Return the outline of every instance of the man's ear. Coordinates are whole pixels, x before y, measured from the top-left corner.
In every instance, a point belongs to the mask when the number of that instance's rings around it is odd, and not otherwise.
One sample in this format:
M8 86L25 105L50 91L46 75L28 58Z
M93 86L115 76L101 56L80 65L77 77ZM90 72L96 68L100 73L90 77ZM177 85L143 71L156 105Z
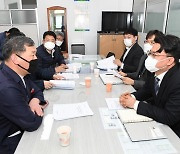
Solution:
M173 57L168 57L168 60L167 65L169 66L173 64L174 62L175 64L175 58Z
M138 39L138 36L135 36L135 41L139 40Z
M10 58L14 64L19 64L18 57L17 58L16 54L13 53L10 57Z

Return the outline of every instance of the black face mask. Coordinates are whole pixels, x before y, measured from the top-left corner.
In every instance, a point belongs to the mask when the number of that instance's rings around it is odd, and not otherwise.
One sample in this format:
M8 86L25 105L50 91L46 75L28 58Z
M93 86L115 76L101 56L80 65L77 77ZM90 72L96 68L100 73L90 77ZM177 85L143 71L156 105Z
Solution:
M35 60L28 61L22 57L16 54L18 57L25 61L29 63L29 68L27 69L22 66L18 64L18 66L32 74L33 73L35 72L38 64L38 59L33 59Z

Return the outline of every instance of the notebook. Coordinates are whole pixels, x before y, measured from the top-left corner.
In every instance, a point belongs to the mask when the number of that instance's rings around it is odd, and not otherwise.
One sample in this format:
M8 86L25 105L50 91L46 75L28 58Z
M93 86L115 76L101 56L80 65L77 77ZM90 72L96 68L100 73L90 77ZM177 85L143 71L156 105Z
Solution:
M167 138L164 134L160 127L159 126L155 121L148 121L150 122L145 122L129 123L125 123L124 126L132 142L145 141L152 140L163 139Z
M152 121L153 119L146 117L147 116L138 115L134 109L128 109L124 110L118 110L117 113L120 119L123 124L125 123L129 123L142 122Z
M104 84L111 83L115 85L117 84L121 84L122 82L122 80L121 79L116 77L112 74L100 74L100 77L103 83Z

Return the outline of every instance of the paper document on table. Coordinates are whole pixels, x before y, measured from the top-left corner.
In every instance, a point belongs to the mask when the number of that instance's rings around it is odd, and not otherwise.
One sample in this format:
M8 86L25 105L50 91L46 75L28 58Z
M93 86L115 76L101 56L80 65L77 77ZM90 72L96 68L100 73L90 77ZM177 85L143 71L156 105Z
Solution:
M131 140L131 141L135 142L140 141L145 141L152 140L163 139L167 138L164 134L163 132L155 121L150 121L152 122L144 122L132 123L128 123L124 124L124 126Z
M89 116L94 114L90 108L87 102L81 102L83 103L69 104L54 104L53 107L53 116L55 120L63 120L73 118L85 116Z
M67 73L63 73L59 74L59 75L63 76L66 80L70 80L77 79L79 78L79 74Z
M65 89L70 90L71 90L75 88L75 81L71 81L61 80L51 80L49 81L53 84L53 88L63 89L67 90Z
M49 115L44 116L43 121L43 131L41 135L41 140L48 140L50 135L53 123L54 119L53 120L53 115L51 114L47 114Z
M114 85L123 83L122 82L122 80L116 77L112 74L101 74L99 75L103 83L103 84L112 83Z
M137 114L135 110L133 109L127 109L125 110L118 110L117 113L120 119L123 124L126 123L142 122L148 121L152 121L154 119L148 118L148 117Z
M107 105L110 111L111 110L115 110L126 109L120 104L119 99L119 98L105 98Z
M82 65L81 63L70 63L72 64L67 64L68 68L68 69L65 70L65 73L69 73L80 72Z
M122 153L127 154L173 154L177 153L177 151L173 146L168 139L156 140L145 141L137 142L132 142L129 137L125 132L117 132L118 136L121 146L123 149Z
M110 69L117 69L118 66L115 64L114 63L115 57L113 56L106 58L102 60L97 61L97 68L105 70Z

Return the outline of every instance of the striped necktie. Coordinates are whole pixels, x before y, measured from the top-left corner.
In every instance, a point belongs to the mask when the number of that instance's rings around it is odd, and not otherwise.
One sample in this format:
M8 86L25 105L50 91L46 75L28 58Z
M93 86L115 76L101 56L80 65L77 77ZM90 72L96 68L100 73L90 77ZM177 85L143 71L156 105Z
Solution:
M155 78L155 84L154 82L155 94L157 95L159 90L159 86L160 88L159 83L160 79L156 77Z

